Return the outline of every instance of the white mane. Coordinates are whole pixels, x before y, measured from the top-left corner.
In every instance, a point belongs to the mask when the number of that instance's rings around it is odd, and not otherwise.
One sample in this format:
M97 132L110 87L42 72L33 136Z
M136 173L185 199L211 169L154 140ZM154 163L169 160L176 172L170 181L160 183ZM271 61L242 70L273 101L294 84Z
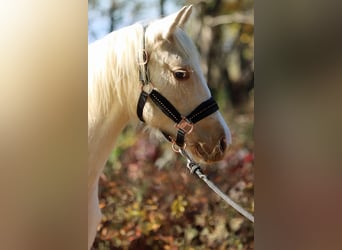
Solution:
M88 84L89 94L88 99L91 115L106 116L113 104L115 99L122 105L124 100L129 99L129 89L131 84L139 86L138 83L138 70L137 59L138 51L141 47L142 35L142 27L139 25L133 25L126 28L113 32L89 46L88 71Z

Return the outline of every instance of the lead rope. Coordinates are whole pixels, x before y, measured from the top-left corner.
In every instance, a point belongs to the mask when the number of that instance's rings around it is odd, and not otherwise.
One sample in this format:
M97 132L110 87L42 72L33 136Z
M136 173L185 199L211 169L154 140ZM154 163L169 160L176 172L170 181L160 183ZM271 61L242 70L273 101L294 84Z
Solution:
M230 198L219 189L214 183L210 181L206 175L202 172L200 165L193 160L185 150L184 148L179 148L179 153L187 159L187 167L192 175L194 173L202 180L220 197L228 204L231 206L242 215L249 220L254 223L254 216L239 205Z

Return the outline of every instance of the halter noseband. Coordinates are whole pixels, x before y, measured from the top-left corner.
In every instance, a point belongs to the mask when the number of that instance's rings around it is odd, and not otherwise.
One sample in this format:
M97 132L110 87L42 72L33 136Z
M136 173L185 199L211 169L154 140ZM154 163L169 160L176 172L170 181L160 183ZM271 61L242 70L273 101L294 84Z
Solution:
M147 65L148 63L148 55L145 49L145 34L146 26L143 26L143 30L142 55L143 61L138 63L139 65L139 79L142 85L141 92L138 102L137 107L137 114L139 118L142 122L145 122L143 118L143 110L145 105L148 98L149 97L158 108L166 115L175 122L175 126L178 130L176 140L173 139L170 135L163 131L162 132L167 139L173 143L173 148L175 149L175 144L181 148L185 147L185 135L191 133L193 129L194 124L215 112L219 109L219 108L215 100L211 97L207 100L198 105L191 113L186 116L181 115L175 107L161 94L153 87L150 79Z

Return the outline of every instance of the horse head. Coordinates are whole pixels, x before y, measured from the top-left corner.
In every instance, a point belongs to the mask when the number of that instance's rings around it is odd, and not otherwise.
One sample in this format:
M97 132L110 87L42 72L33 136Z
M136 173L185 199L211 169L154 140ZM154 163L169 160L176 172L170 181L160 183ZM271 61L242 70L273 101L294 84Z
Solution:
M182 144L195 160L201 163L211 163L222 159L227 148L231 141L231 137L230 132L220 112L215 109L217 104L211 99L211 94L201 69L199 61L199 55L195 46L183 29L191 13L192 6L185 6L177 13L155 21L149 24L144 31L142 56L141 57L142 64L146 63L141 70L147 72L141 73L148 78L143 80L146 96L143 104L140 108L141 116L141 120L145 121L149 126L161 130L171 140L175 142L181 128L184 133L184 145ZM181 116L181 121L177 121L178 125L175 126L175 119L173 119L172 108L167 107L163 110L163 106L168 106L163 102L158 99L165 97L168 103L176 109ZM195 123L186 117L192 112L192 118L198 110L200 114L207 113L202 118ZM147 97L151 93L152 89L156 92L161 94L163 97L156 97L157 101ZM211 112L205 113L209 108L214 108Z

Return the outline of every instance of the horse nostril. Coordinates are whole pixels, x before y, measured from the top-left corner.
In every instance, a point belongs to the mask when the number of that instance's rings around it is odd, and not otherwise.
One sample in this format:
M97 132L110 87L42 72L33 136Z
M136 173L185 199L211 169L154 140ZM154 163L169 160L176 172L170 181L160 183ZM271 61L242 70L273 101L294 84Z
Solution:
M220 145L220 149L223 153L225 151L227 147L226 138L224 137L223 136L220 140L219 147Z
M205 149L204 144L198 143L196 145L196 149L199 154L203 156L208 154Z

